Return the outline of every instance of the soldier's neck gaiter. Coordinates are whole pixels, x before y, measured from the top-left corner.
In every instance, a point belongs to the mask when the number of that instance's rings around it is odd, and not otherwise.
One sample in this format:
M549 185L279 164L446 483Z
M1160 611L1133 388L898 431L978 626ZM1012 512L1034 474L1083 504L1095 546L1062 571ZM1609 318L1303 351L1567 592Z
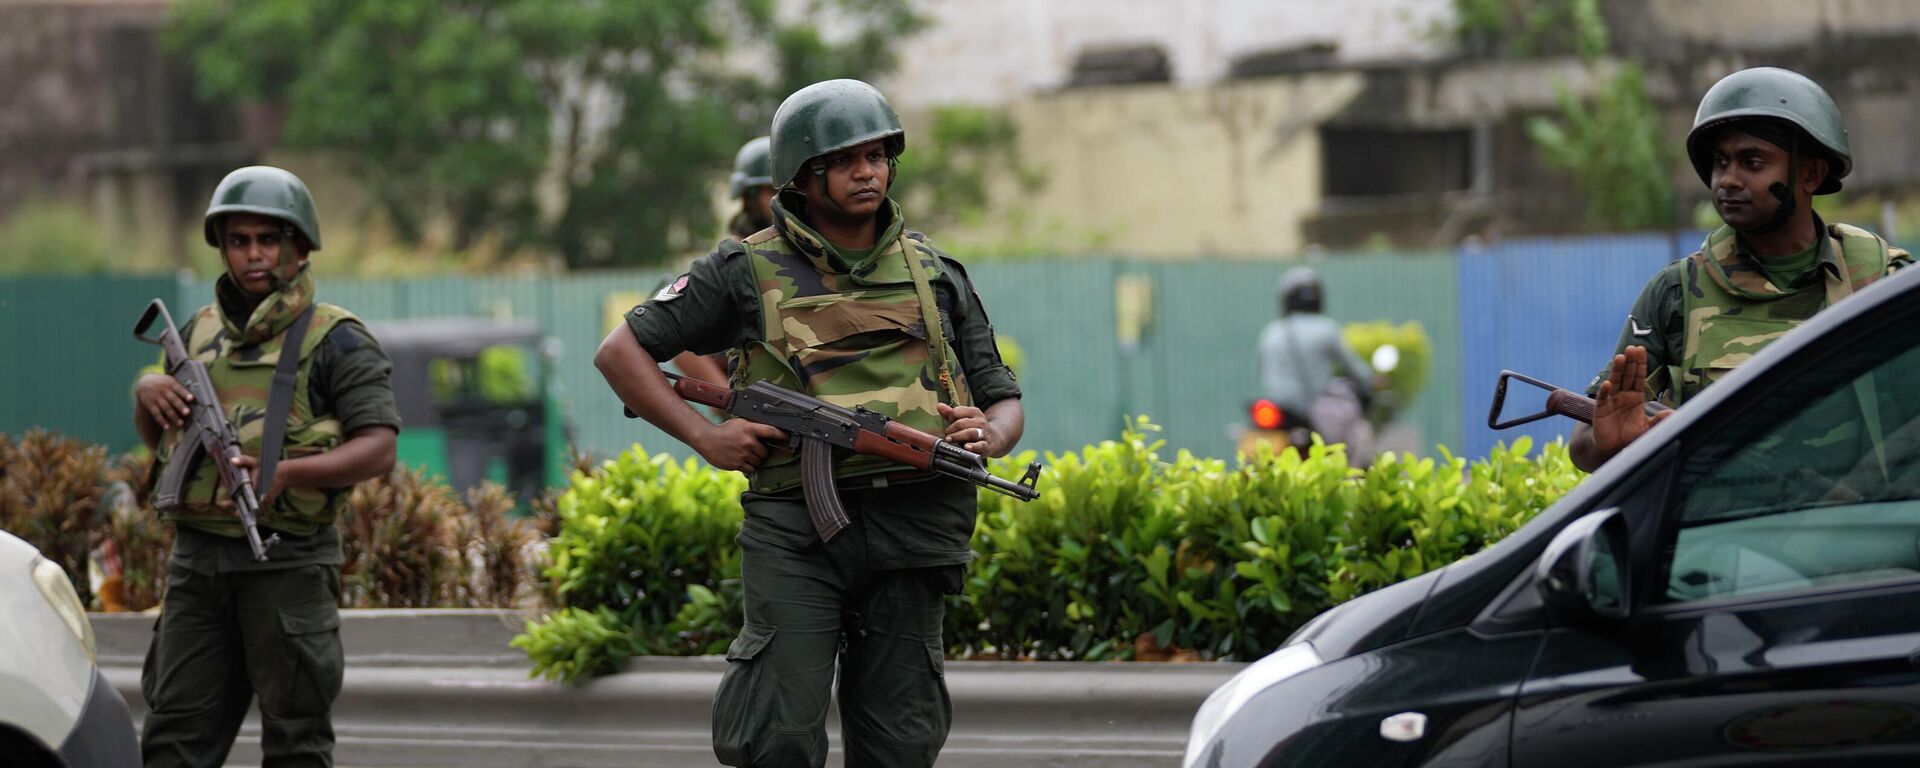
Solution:
M221 310L219 314L228 335L239 346L256 344L279 335L313 302L314 288L310 265L302 265L293 280L254 304L251 299L228 274L223 274L216 282L216 298ZM247 315L243 323L235 318L243 313Z
M876 216L878 232L873 246L865 249L845 249L834 245L812 228L804 219L805 207L804 198L796 199L799 195L784 195L777 198L773 207L775 226L782 235L808 258L816 268L826 272L850 274L856 282L872 272L878 255L900 238L904 229L904 220L897 203L890 199L885 200Z

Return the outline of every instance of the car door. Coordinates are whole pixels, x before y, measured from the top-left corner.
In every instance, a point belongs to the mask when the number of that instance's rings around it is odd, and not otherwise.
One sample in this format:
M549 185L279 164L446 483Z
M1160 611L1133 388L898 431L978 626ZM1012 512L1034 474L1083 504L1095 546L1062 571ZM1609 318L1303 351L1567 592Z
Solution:
M1747 378L1671 450L1671 481L1650 493L1644 508L1621 507L1638 531L1630 558L1632 615L1621 621L1593 620L1549 630L1517 702L1511 741L1514 766L1920 765L1920 333L1918 301L1883 302L1871 320L1830 327L1833 333L1756 378Z

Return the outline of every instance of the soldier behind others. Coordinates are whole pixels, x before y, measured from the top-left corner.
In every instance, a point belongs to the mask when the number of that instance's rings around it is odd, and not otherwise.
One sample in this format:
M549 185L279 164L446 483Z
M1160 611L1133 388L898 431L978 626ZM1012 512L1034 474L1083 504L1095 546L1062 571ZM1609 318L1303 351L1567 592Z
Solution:
M400 418L391 392L389 359L353 313L318 301L307 255L321 246L317 215L306 186L290 172L266 166L235 170L220 183L203 220L206 241L220 250L226 270L215 283L216 302L200 309L180 331L188 352L205 364L220 401L250 454L235 463L254 471L261 507L259 526L280 536L265 562L256 562L213 466L202 463L182 492L182 505L164 516L175 528L164 602L140 679L147 706L141 747L147 768L222 765L252 701L259 700L263 766L330 766L334 738L329 712L343 682L344 659L338 631L341 537L333 523L354 484L392 471ZM171 375L147 374L136 385L135 427L157 460L146 482L151 486L178 446L191 396ZM285 430L270 488L258 486L259 454L275 404L285 409ZM276 384L276 364L284 355L297 355L291 387ZM289 340L303 322L306 330L297 348Z
M1910 256L1867 230L1843 224L1828 225L1812 210L1812 197L1839 191L1853 164L1846 131L1836 104L1820 86L1800 74L1778 68L1756 68L1733 73L1715 84L1703 97L1686 142L1688 157L1709 190L1724 225L1709 235L1699 252L1665 267L1651 279L1634 302L1612 360L1587 389L1598 400L1592 425L1577 425L1570 448L1575 464L1591 472L1671 412L1649 419L1641 409L1648 398L1679 406L1760 350L1829 305L1911 261Z
M881 93L859 80L834 80L807 86L785 100L772 122L771 171L781 188L772 205L773 225L739 241L727 240L664 293L628 313L628 329L616 329L602 344L594 362L628 408L692 447L715 467L745 471L751 478L740 535L745 625L727 652L728 665L713 707L714 750L722 763L737 766L822 766L828 754L825 720L837 678L846 766L929 767L946 741L952 710L942 671L945 595L959 592L975 520L977 491L966 483L860 456L843 456L834 467L842 502L854 521L828 544L818 541L801 493L799 465L777 429L737 419L715 426L675 396L655 362L683 351L735 350L735 386L765 380L848 407L863 406L988 456L1006 456L1022 435L1024 420L1018 385L998 354L991 325L963 267L905 228L904 215L888 194L907 136Z
M727 224L729 236L735 239L744 239L772 225L771 206L774 194L770 166L770 138L762 136L749 141L738 150L729 179L729 198L738 201L740 207L730 218ZM684 350L671 361L684 375L721 385L727 384L729 366L725 353L702 355ZM676 280L670 279L656 289L656 295L673 285Z
M730 234L737 239L742 239L773 225L771 205L775 194L771 173L771 138L763 136L749 141L738 150L729 180L730 199L739 200L740 208L729 220L728 227Z

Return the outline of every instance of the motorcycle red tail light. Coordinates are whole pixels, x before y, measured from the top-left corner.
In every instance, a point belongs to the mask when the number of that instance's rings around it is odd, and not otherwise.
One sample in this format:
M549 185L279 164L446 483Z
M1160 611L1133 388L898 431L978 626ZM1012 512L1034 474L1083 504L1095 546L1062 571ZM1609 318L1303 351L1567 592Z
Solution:
M1284 422L1284 414L1278 406L1269 400L1262 399L1257 401L1250 407L1250 417L1254 427L1265 430L1279 430Z

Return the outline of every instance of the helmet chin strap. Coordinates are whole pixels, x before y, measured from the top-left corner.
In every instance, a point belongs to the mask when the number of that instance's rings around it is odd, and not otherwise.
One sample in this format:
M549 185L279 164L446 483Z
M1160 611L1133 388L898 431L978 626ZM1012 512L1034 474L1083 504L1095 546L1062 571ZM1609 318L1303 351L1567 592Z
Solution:
M1791 134L1788 147L1789 163L1788 181L1795 186L1789 188L1788 183L1776 182L1767 189L1780 203L1773 216L1766 222L1748 231L1749 234L1764 235L1776 232L1783 228L1797 211L1795 188L1799 184L1798 175L1800 171L1799 136L1797 131Z
M282 226L282 238L275 267L270 272L270 283L274 291L278 292L290 285L289 279L285 276L288 266L296 260L294 253L297 247L296 240L298 235L294 227L287 225Z

